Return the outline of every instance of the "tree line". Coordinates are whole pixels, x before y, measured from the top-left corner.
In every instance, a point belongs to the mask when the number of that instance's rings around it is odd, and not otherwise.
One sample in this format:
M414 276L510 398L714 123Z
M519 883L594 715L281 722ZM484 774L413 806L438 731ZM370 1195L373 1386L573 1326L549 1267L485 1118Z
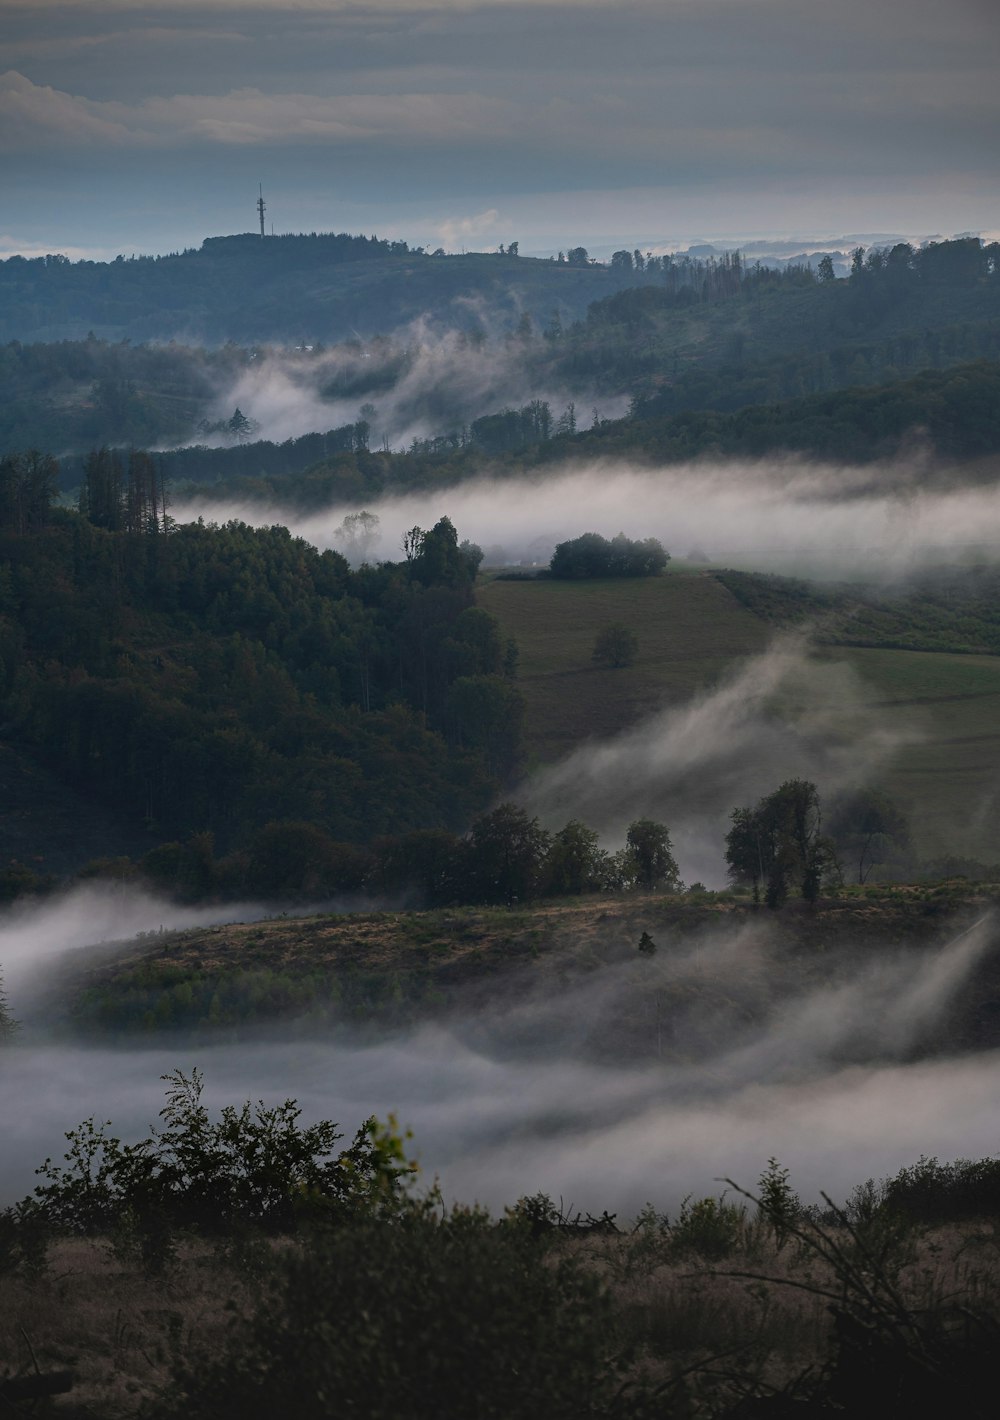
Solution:
M403 901L420 909L479 904L510 907L541 899L638 891L676 893L702 890L700 883L684 888L667 824L644 817L627 826L623 848L612 851L601 846L599 833L576 818L552 832L517 804L506 802L475 819L465 834L435 828L376 835L364 843L339 842L322 824L290 820L269 822L227 855L216 855L214 837L205 832L161 844L133 862L94 863L86 871L140 880L156 890L187 901L221 900L250 896L276 902L314 901L326 897ZM810 902L853 881L863 885L876 869L905 861L910 829L899 807L880 791L865 789L837 795L824 827L818 790L811 781L790 780L752 806L733 810L723 853L730 882L751 894L753 901L777 909L793 896Z

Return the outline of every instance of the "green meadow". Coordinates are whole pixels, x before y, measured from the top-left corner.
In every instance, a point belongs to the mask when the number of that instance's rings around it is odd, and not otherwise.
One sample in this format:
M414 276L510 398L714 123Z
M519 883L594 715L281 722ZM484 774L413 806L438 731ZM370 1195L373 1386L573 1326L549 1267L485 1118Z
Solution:
M482 585L477 600L499 620L504 634L516 638L520 649L520 686L526 702L525 739L528 769L555 761L587 739L611 736L665 705L680 703L709 687L741 660L766 648L776 628L741 604L710 572L671 569L659 578L603 581L493 580ZM1000 784L1000 656L829 645L815 648L820 660L846 663L857 676L849 697L852 710L899 739L880 772L880 783L909 812L917 857L971 856L990 863L1000 859L996 821ZM614 670L595 666L590 658L597 631L610 622L623 622L635 632L639 648L634 664Z

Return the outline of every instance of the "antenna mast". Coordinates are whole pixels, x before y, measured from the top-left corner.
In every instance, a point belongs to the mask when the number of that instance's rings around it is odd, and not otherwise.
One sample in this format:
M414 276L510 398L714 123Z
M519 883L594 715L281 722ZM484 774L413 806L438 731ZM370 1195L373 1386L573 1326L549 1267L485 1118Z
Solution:
M262 240L265 236L265 221L264 216L266 208L262 193L262 185L259 183L259 196L256 204L260 223L260 233Z

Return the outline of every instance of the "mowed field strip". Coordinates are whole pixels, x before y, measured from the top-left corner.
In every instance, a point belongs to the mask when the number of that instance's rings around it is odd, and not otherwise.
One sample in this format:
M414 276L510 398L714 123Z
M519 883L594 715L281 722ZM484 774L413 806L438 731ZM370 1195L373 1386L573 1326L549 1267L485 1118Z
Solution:
M516 638L520 651L520 686L526 702L525 738L529 769L553 762L587 740L610 737L666 705L679 704L712 685L741 659L765 649L774 629L740 604L710 573L671 570L659 578L576 582L494 580L480 585L476 599L499 620L504 635ZM848 663L860 678L862 699L878 720L907 739L886 764L879 782L909 813L919 858L967 854L992 864L1000 858L1000 656L832 646L817 649L820 656ZM595 667L591 660L594 638L603 625L620 620L639 638L635 664L615 670Z

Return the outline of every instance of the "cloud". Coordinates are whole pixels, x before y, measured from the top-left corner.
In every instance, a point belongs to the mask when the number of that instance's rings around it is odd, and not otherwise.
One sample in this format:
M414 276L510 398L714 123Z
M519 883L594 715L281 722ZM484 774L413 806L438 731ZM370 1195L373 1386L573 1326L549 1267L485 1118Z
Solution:
M495 207L486 210L469 217L444 219L436 228L442 244L447 250L454 250L464 245L466 241L478 240L487 235L496 225L500 214Z
M274 143L367 143L388 137L405 145L486 140L506 126L514 110L503 101L474 94L353 94L327 98L299 93L267 94L257 89L238 90L221 96L184 94L147 99L137 104L91 100L35 84L14 70L0 76L0 146L10 151L42 146L135 147L180 146L199 141L238 146Z

